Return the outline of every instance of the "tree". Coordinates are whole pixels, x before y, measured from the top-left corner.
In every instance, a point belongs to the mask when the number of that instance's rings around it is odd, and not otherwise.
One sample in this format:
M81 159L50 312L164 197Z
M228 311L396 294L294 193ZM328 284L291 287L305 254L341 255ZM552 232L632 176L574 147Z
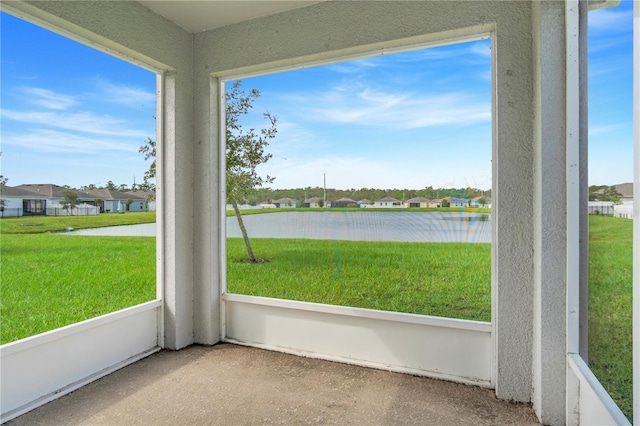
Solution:
M143 178L144 180L144 184L146 187L155 189L155 185L148 183L156 177L156 142L149 137L148 137L145 145L144 145L139 148L139 152L144 154L145 160L153 159L152 163L150 164L149 168L145 173Z
M260 262L254 255L238 206L240 202L244 201L253 189L274 181L274 177L267 176L263 178L256 171L257 166L267 162L273 155L264 151L270 140L274 138L277 132L276 117L267 112L263 114L270 124L256 133L255 129L251 128L247 131L243 130L240 118L251 110L254 100L260 96L260 92L254 88L247 94L241 87L242 81L238 80L232 85L231 89L226 95L226 165L227 199L234 209L247 251L250 263Z
M73 215L73 210L79 203L78 199L79 195L76 190L67 189L62 192L63 198L59 203L63 206L61 207L68 212L71 211L71 215Z
M0 186L5 186L8 181L8 178L7 178L2 175L0 175Z

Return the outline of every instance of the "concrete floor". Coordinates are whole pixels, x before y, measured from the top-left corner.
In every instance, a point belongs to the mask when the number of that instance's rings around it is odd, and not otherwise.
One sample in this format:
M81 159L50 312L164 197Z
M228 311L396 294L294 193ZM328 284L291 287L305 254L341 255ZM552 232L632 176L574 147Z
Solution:
M506 424L529 425L538 423L531 407L497 400L491 390L448 382L313 359L229 344L222 344L212 347L193 346L177 352L163 351L107 376L59 399L10 421L10 426L31 425L191 425L270 424L435 425L497 425Z

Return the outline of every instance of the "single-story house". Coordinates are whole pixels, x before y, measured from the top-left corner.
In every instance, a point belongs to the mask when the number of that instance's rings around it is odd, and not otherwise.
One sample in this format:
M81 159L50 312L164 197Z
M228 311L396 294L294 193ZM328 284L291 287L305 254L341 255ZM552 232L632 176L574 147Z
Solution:
M320 207L321 199L318 197L313 197L308 199L304 200L303 205L303 207L308 208L318 208Z
M461 198L453 197L447 197L442 200L443 202L443 206L452 207L469 207L470 205L470 199Z
M23 216L25 211L29 214L40 215L45 215L47 206L47 197L44 195L38 195L20 188L6 186L0 184L0 207L1 217L7 217L14 216L16 217Z
M289 207L296 208L298 204L298 201L294 199L288 197L284 197L276 200L273 200L272 203L273 204L278 208L284 208Z
M92 197L91 203L100 207L100 212L140 212L147 211L148 208L146 196L138 195L131 192L123 192L104 188L88 190L87 194Z
M443 204L443 200L441 199L433 199L428 203L428 207L431 208L438 208L442 207Z
M491 202L490 198L482 196L470 199L470 207L481 207L490 208ZM482 204L481 201L485 201Z
M379 208L392 208L403 207L402 203L398 200L392 197L384 197L374 203L374 207Z
M429 202L430 204L431 200L426 198L420 197L414 197L404 202L405 207L410 208L425 208L429 207Z
M36 215L45 215L50 216L74 214L85 215L96 214L94 210L86 208L79 207L80 204L92 204L92 197L87 192L74 189L53 184L24 184L13 187L25 191L27 194L22 200L22 212L21 216ZM62 208L60 202L64 200L64 192L69 190L75 191L78 196L78 201L79 205L71 212Z
M333 201L332 200L331 207L335 208L358 207L358 205L356 201L349 198L344 197L337 200Z
M372 203L373 204L370 200L366 199L362 199L362 200L357 201L358 206L363 207L371 207Z

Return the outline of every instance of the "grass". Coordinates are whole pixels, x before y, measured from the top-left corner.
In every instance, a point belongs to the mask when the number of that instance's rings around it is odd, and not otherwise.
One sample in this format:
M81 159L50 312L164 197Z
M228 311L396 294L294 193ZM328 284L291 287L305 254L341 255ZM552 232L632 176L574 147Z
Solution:
M628 418L632 418L632 266L633 262L632 245L632 234L633 220L593 215L589 219L590 230L589 235L589 366Z
M252 239L257 256L270 258L273 262L253 265L239 261L245 257L244 247L240 239L228 239L228 288L231 292L322 303L486 321L490 320L490 244L363 242L311 240ZM155 299L155 239L147 237L89 237L52 234L69 226L77 229L118 224L148 223L155 220L154 213L129 213L74 217L7 218L0 220L0 343L5 343ZM632 407L632 220L590 215L589 268L589 336L590 366L625 414L631 417ZM21 226L31 222L40 222L41 226Z
M155 299L155 237L91 237L53 234L34 235L2 235L2 266L0 272L0 343L6 343Z
M156 221L156 217L155 212L130 212L125 214L111 213L89 216L37 216L4 218L0 219L0 234L4 235L9 234L38 234L46 232L63 232L67 228L81 229L133 224L152 223Z
M256 254L272 261L257 265L245 263L246 253L242 239L228 238L227 243L227 282L228 292L328 304L486 321L491 321L491 253L489 244L451 243L410 243L355 241L273 239L253 239L252 245Z

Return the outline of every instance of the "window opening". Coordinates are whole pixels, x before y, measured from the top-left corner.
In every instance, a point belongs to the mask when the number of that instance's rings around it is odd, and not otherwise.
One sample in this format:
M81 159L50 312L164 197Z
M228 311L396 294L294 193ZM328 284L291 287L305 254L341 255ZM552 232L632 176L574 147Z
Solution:
M632 419L632 278L633 258L632 249L633 231L633 65L632 61L633 41L633 2L623 0L617 7L590 11L588 32L589 90L589 241L588 361L590 368L628 418Z
M227 292L372 309L487 321L491 320L491 168L492 148L491 61L490 40L485 39L391 54L243 79L240 86L247 92L258 89L247 114L232 115L232 135L227 130L227 148L240 137L238 125L246 132L271 126L262 114L268 112L277 118L277 135L263 148L266 161L256 165L256 174L267 180L260 186L250 184L236 202L258 264L248 263L248 252L229 196L227 208ZM227 151L227 192L243 174L237 171L229 177L230 155ZM226 82L228 126L230 96L237 81Z
M138 229L123 230L119 225L148 223L152 236L155 232L155 181L145 174L150 164L139 150L147 141L155 140L156 74L66 38L0 11L2 39L1 120L2 152L1 211L2 264L0 288L2 344L156 299L155 237L143 236Z

